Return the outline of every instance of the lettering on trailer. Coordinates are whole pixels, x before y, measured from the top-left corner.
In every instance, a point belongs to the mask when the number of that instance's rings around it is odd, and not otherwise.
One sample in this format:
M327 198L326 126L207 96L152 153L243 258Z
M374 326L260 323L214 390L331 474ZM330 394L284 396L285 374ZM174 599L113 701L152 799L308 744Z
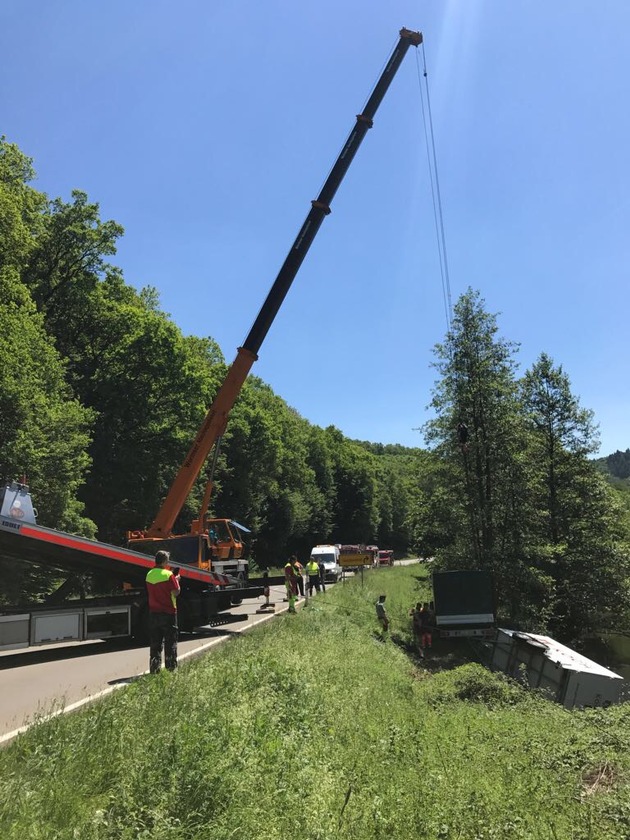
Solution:
M2 519L0 523L1 527L12 530L19 531L21 530L21 523L13 522Z

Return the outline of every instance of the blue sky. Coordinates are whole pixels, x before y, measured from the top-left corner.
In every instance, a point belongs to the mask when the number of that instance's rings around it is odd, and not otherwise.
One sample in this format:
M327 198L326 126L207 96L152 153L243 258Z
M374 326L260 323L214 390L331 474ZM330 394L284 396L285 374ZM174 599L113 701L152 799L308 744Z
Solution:
M306 215L398 37L401 25L424 32L453 302L469 286L480 290L504 337L519 343L522 371L544 351L566 370L582 405L593 410L600 427L603 454L630 447L627 361L630 187L630 4L622 0L509 0L390 0L386 3L328 0L301 4L284 0L198 0L89 3L84 0L4 0L0 13L3 82L0 91L0 130L34 159L39 190L67 199L76 187L100 203L102 218L120 221L126 232L114 260L131 284L158 288L162 306L185 333L216 338L229 361L244 339ZM420 99L421 52L411 49L398 73L266 340L253 370L306 419L321 426L333 424L352 438L419 446L435 377L433 349L446 328Z

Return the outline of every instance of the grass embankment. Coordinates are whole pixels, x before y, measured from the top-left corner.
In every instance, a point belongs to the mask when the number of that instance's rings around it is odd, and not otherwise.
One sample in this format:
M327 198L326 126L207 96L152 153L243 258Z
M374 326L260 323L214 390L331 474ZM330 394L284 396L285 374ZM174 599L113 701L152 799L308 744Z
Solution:
M42 723L0 752L0 836L5 840L133 838L207 840L420 838L527 838L616 840L630 836L629 758L630 706L569 713L472 664L448 670L450 659L438 650L426 664L413 658L405 643L410 641L407 609L427 591L418 566L375 571L319 596L296 616L282 617L171 674L141 678L132 686L81 712ZM394 639L379 641L373 604L380 591L387 592Z

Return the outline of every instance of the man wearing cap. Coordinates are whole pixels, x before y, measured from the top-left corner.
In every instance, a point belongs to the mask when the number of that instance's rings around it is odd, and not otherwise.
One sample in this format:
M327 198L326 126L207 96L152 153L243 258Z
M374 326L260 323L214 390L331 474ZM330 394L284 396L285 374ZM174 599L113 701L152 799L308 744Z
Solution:
M150 621L150 674L157 674L161 669L163 647L166 670L174 671L177 667L177 642L178 634L177 611L177 597L180 592L179 576L166 567L170 559L169 552L161 550L155 554L155 567L149 571L146 577L146 583Z
M320 591L320 577L319 566L314 556L311 556L306 566L306 571L308 578L308 593L312 598L314 588L318 594Z

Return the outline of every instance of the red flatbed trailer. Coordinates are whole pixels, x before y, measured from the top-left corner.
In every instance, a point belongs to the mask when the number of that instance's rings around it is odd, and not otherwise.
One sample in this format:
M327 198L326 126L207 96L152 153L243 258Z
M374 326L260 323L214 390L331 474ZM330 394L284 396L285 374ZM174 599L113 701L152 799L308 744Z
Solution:
M14 482L0 491L0 557L18 563L27 562L58 571L67 580L42 603L21 603L14 605L0 605L0 651L62 641L77 641L93 638L131 637L144 640L147 634L147 614L145 580L147 572L154 564L153 557L124 547L116 546L38 525L28 487ZM178 604L181 630L188 631L217 622L219 614L248 598L256 598L262 594L262 586L243 588L235 578L187 565L179 565L181 594ZM108 577L116 594L79 599L68 598L73 575L96 572Z

